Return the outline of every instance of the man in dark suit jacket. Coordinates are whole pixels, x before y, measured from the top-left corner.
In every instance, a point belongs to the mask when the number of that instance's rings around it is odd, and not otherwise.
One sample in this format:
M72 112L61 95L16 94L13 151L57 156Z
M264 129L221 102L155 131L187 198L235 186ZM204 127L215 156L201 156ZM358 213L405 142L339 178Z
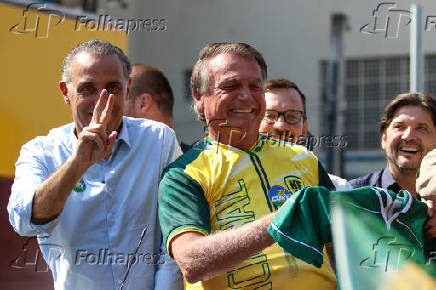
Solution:
M406 189L413 195L419 199L416 190L416 176L423 157L436 146L436 98L432 96L419 93L408 93L395 96L387 106L379 123L382 140L381 144L386 156L387 166L383 169L349 181L353 188L365 186L376 186L382 188L391 190L397 193L402 189ZM436 214L433 213L433 217L427 222L427 226L436 227ZM436 238L436 231L431 231L430 235Z

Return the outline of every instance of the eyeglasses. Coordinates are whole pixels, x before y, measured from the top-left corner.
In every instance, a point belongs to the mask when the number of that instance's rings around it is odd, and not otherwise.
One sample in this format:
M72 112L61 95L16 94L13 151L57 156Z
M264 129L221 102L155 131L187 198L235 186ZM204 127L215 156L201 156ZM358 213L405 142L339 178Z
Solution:
M265 116L264 119L265 121L271 124L277 122L277 121L282 114L284 118L284 119L288 124L295 125L299 123L304 117L305 116L303 111L295 110L289 110L281 112L274 110L266 110Z

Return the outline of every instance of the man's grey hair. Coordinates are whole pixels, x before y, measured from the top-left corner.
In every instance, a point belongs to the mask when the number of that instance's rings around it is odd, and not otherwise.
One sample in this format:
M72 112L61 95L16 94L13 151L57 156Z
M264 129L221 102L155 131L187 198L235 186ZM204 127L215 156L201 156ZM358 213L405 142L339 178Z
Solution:
M70 52L66 57L63 62L62 69L61 68L62 76L62 81L70 84L72 76L71 73L71 66L74 56L82 52L86 52L91 54L104 55L116 55L120 61L123 67L123 73L126 80L128 79L131 71L131 66L130 62L128 58L120 48L114 45L109 42L101 40L92 40L81 43Z
M197 61L193 68L190 83L192 95L197 94L205 94L209 88L209 78L208 63L210 59L220 54L231 54L248 57L251 57L259 64L264 82L267 78L267 65L261 53L251 46L245 43L234 43L222 42L220 43L216 43L208 44L200 51L198 60ZM205 122L204 113L196 110L195 100L193 100L193 108L196 113L199 120Z

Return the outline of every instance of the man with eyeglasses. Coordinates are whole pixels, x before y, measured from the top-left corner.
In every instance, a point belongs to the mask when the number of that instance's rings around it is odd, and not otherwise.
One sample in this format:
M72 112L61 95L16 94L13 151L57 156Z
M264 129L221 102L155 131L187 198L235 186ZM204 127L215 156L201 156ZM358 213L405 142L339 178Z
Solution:
M259 132L275 139L286 141L298 144L307 144L311 142L305 142L308 135L308 123L306 115L306 99L304 94L294 82L283 78L278 78L267 81L265 87L265 91L266 111L265 116L261 123ZM343 190L352 189L346 180L334 175L328 174L337 190Z
M288 141L296 144L299 136L307 136L308 130L308 124L306 116L305 96L304 95L295 83L283 78L269 80L266 84L265 94L266 108L265 118L263 120L260 127L260 133L266 134L268 136L276 139Z

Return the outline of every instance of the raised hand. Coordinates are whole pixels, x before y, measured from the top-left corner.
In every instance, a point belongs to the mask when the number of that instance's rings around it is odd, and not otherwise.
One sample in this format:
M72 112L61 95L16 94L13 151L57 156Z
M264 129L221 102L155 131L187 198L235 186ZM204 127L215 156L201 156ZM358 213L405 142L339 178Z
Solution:
M114 95L112 94L108 95L107 90L103 89L95 106L90 124L82 129L82 130L78 135L78 141L75 153L73 155L83 168L88 168L100 160L109 158L117 136L117 131L108 132L107 127L110 120L114 101Z

